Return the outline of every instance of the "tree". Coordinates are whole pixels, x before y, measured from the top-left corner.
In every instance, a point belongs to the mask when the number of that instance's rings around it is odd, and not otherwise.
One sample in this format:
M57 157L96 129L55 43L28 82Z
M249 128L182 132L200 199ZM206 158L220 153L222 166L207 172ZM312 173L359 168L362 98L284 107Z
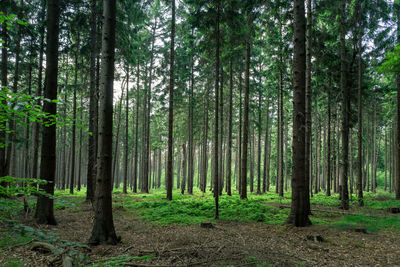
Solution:
M292 197L291 210L286 223L299 227L303 227L311 224L308 215L307 190L308 184L306 183L305 162L305 137L305 103L306 96L305 79L306 62L305 39L305 29L306 31L305 10L304 1L300 0L294 0L294 48L293 69L294 73L293 112L293 148L292 187Z
M172 0L172 7L171 30L171 36L170 59L170 74L169 93L169 97L168 120L168 150L167 173L167 199L172 201L173 173L173 124L174 120L173 113L174 112L173 108L174 98L173 100L174 94L174 49L175 27L175 0Z
M99 125L98 134L98 145L97 164L96 181L94 201L94 220L93 227L89 243L95 245L102 243L115 244L121 240L116 235L113 221L111 188L112 166L112 137L113 115L113 91L114 69L115 47L116 6L116 0L103 0L103 12L102 47L101 51L102 59L101 64L100 87Z
M35 218L39 224L48 224L53 225L57 224L54 215L54 199L50 196L54 195L54 189L56 165L56 126L54 122L49 126L43 127L43 140L41 154L41 158L40 179L46 180L47 184L41 185L41 189L48 195L40 194L37 199ZM58 72L58 66L59 24L60 8L58 0L48 0L47 5L47 23L46 56L46 60L47 64L46 68L44 97L50 100L45 102L43 107L43 111L54 116L57 114L57 105L54 100L57 100Z
M87 189L86 200L91 201L93 200L95 188L96 166L97 142L97 127L98 123L97 119L98 113L98 102L96 86L96 54L97 48L96 39L96 0L91 0L90 33L90 71L89 108L89 131L90 133L88 139L88 153L87 160L88 158L87 171Z
M363 199L363 194L362 179L363 181L362 172L362 125L363 127L362 120L362 1L358 0L358 9L359 15L358 24L359 22L358 28L359 26L358 47L359 51L358 52L358 153L357 176L357 180L358 198L359 206L364 206Z
M250 33L248 32L245 40L246 52L245 75L244 106L243 117L244 115L243 126L242 153L241 174L241 193L240 195L241 199L247 199L247 157L248 153L249 131L249 101L250 79ZM251 19L251 15L252 17L251 11L247 10L247 30L250 31Z
M220 67L220 0L216 0L217 9L215 37L216 44L215 65L215 113L214 136L214 170L215 168L214 175L214 186L213 186L215 202L215 219L219 218L219 170L218 166L219 160L218 155L219 157L219 130L218 126L219 122L219 83L220 73L219 75Z
M341 198L341 208L347 210L349 209L348 182L348 150L349 128L349 91L348 87L346 83L346 60L345 31L345 20L346 4L346 0L341 0L340 27L340 45L341 69L340 85L342 92L342 145L342 169L340 190Z

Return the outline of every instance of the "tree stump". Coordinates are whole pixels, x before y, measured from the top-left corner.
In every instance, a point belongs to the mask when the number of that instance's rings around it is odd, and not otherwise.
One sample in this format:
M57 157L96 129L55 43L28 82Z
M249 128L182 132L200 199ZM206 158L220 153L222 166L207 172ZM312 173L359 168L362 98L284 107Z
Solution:
M201 222L200 227L203 228L210 229L214 228L213 224L210 222Z

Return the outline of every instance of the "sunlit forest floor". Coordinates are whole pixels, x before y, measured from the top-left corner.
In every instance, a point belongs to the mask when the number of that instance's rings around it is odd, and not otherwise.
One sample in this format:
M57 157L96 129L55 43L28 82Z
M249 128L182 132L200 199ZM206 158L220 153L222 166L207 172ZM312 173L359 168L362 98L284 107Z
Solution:
M357 199L353 195L350 211L343 211L338 208L340 202L337 195L328 198L322 193L312 196L312 227L299 228L283 225L289 213L290 197L287 193L283 199L274 193L259 195L250 194L248 200L241 200L236 193L231 197L223 195L220 200L220 220L214 221L214 200L210 193L203 194L197 190L193 196L180 194L174 190L174 199L171 203L165 200L165 194L161 191L156 191L151 194L133 194L123 195L118 189L113 196L113 210L115 227L123 242L116 246L103 245L89 248L86 244L91 232L93 211L90 204L84 202L86 193L82 191L71 195L66 192L57 191L55 199L55 214L59 225L55 226L36 225L31 214L24 212L22 198L0 200L1 225L0 240L0 266L61 266L63 258L68 256L81 266L367 266L400 266L400 215L390 213L389 208L400 207L400 201L396 201L390 193L382 192L375 194L366 193L364 208L357 207ZM211 222L214 227L210 229L200 227L201 222ZM37 246L38 242L50 244L52 248L46 250L43 246ZM30 208L34 209L34 197L28 200Z

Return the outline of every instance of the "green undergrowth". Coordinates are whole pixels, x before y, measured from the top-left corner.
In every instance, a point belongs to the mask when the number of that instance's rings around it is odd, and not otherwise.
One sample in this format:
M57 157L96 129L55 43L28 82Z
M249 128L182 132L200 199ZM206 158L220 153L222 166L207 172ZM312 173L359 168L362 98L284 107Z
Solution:
M114 205L123 207L122 213L116 216L122 216L126 213L135 214L136 219L152 222L159 225L177 224L182 225L198 225L200 222L214 220L215 202L211 191L203 193L196 188L193 195L182 194L177 190L173 190L173 201L166 201L165 189L152 190L151 194L134 193L122 194L122 187L113 191ZM400 207L400 201L394 199L393 194L379 190L377 194L365 193L364 198L365 207L358 208L358 198L353 194L350 199L351 210L349 216L343 216L339 211L340 200L337 194L327 197L324 192L312 195L311 200L312 207L316 209L310 217L314 225L330 225L340 228L353 228L357 226L370 227L371 231L384 229L393 230L400 228L400 215L390 214L385 211L391 207ZM219 220L241 222L256 222L277 225L284 223L290 213L291 193L285 193L284 198L275 193L269 192L260 195L248 193L248 200L242 200L235 191L232 196L228 196L224 193L220 198L219 205ZM55 210L72 209L78 211L86 196L86 190L84 189L71 195L68 190L56 190L54 200ZM0 217L14 217L23 213L23 204L21 199L0 199ZM30 196L27 200L33 211L36 202L35 197Z
M198 224L202 221L210 220L214 219L215 205L214 199L210 196L193 198L177 198L172 201L166 201L162 199L153 201L139 201L133 198L124 198L124 207L134 211L145 221L152 221L162 225L167 225L172 223L185 225ZM221 196L219 203L220 207L219 212L219 216L221 220L244 222L266 222L270 224L281 224L288 215L288 210L282 210L277 208L264 205L258 201L249 199L247 200L242 200L237 196Z
M375 216L367 214L360 214L358 215L353 215L345 216L340 220L332 224L332 227L345 230L365 229L368 232L376 232L382 230L389 231L400 230L400 215L390 215L383 217Z

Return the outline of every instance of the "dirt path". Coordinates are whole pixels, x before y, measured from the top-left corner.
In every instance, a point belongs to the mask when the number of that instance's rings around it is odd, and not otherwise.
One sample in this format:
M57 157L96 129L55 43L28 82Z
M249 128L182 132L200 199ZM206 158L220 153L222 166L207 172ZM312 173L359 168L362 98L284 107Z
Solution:
M128 212L123 208L119 207L114 209L116 231L122 238L122 243L117 246L100 246L94 247L86 253L94 263L105 257L112 257L124 254L135 256L153 255L151 259L146 261L131 261L129 266L271 266L400 266L400 246L399 235L383 231L376 233L360 233L319 226L314 226L300 229L287 226L274 226L261 223L240 223L224 221L213 222L215 229L205 229L198 226L157 226L151 223L137 220L134 214ZM59 233L59 238L75 242L84 243L88 240L90 234L92 222L92 213L89 205L84 204L77 208L56 211L56 217L59 223L57 226L38 226L30 219L26 219L23 223L45 230ZM44 256L39 252L31 251L25 247L17 247L11 251L1 254L11 253L18 255L30 266L50 266L52 259L51 255ZM311 235L318 235L324 238L323 242L307 239Z

